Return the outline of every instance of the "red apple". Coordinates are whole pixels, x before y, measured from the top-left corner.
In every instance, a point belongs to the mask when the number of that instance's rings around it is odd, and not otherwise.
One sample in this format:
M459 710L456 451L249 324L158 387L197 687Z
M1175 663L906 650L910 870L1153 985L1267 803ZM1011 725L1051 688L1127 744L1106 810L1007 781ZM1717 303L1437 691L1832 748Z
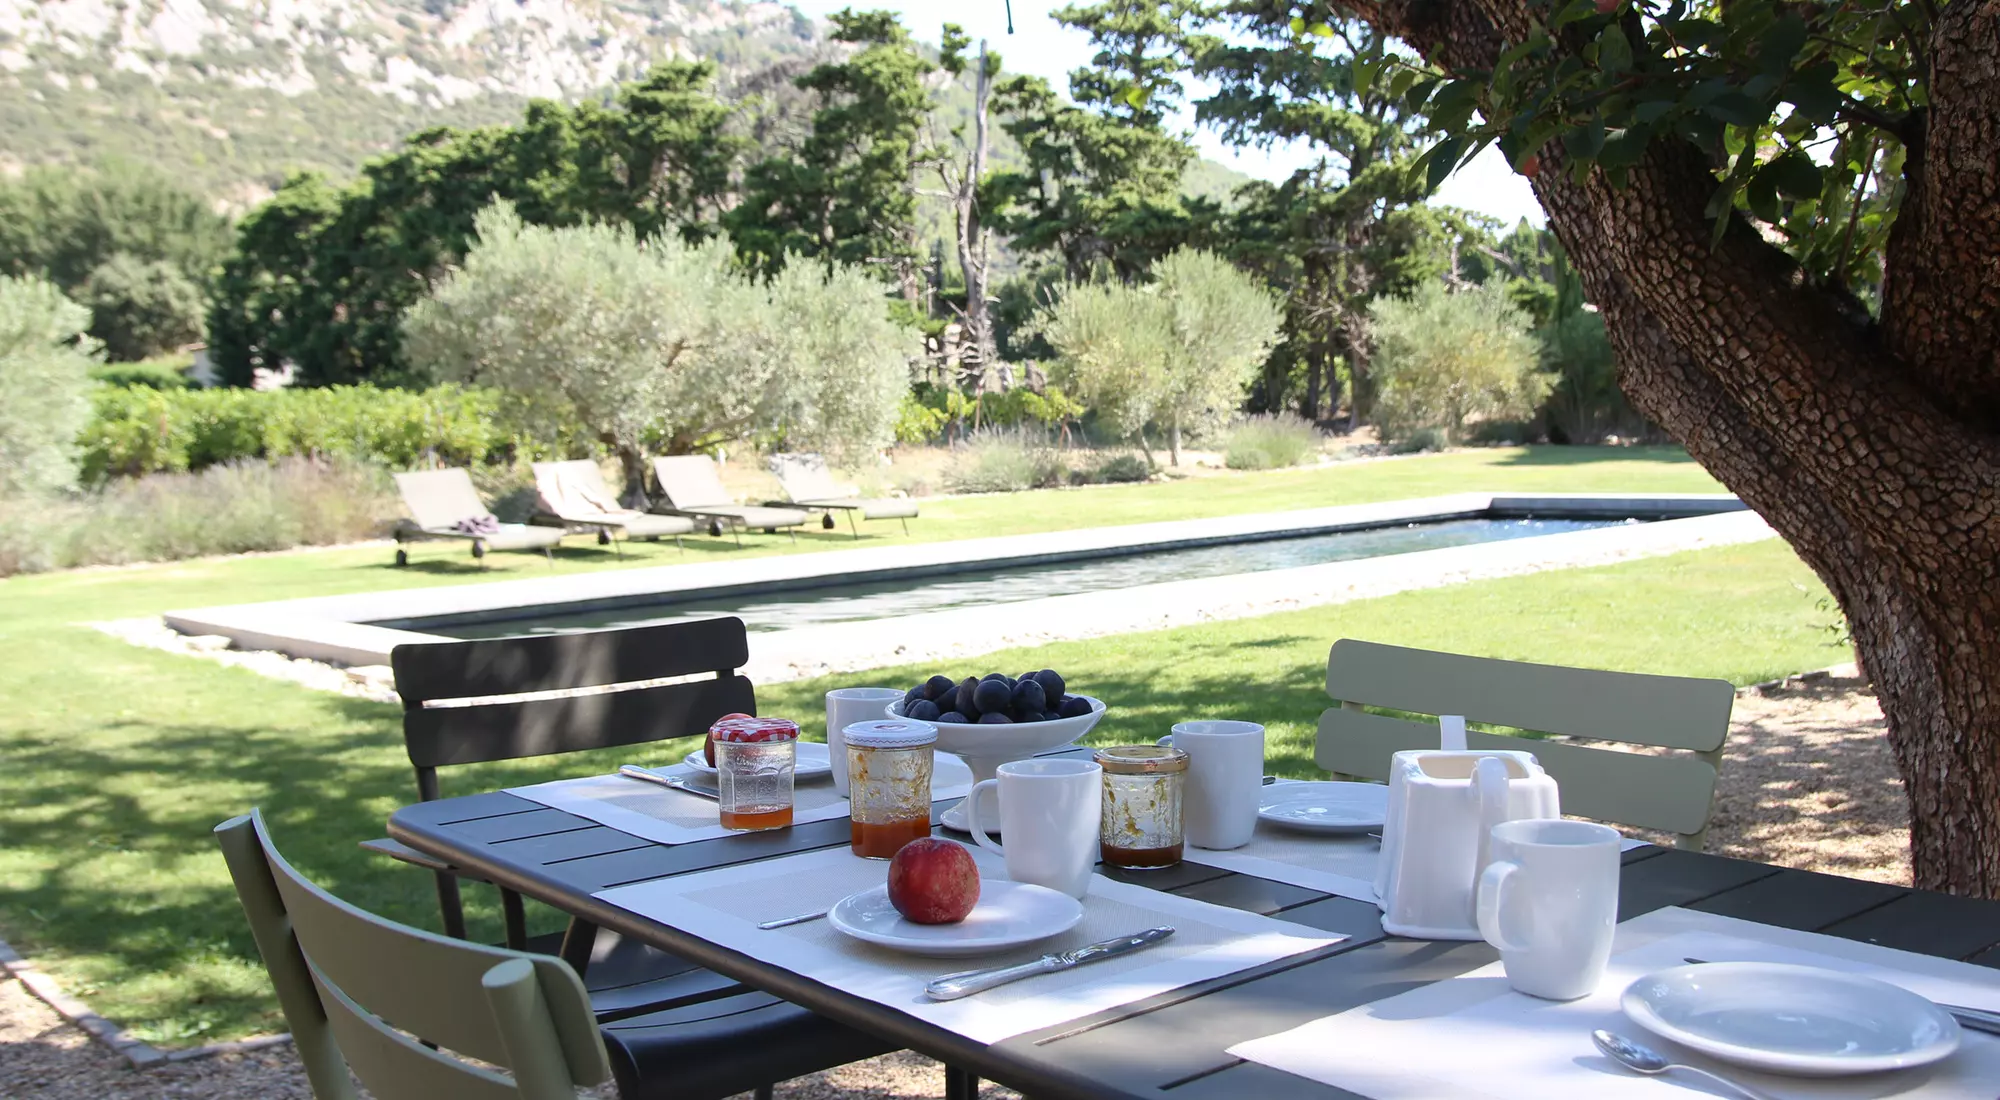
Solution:
M712 727L706 738L704 748L704 758L710 768L716 767L714 746L715 742L714 731ZM721 717L716 723L733 719L746 719L754 716L740 712L732 712Z
M967 847L949 840L928 837L911 841L896 852L889 867L887 886L889 901L903 917L918 924L949 924L964 920L976 906L980 895L980 879L973 859Z

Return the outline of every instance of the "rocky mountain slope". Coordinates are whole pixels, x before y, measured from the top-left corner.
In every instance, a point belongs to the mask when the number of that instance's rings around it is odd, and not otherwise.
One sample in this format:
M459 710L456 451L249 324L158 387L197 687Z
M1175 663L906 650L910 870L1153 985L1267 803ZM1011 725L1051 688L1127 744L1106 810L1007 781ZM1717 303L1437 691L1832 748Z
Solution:
M792 9L775 3L704 0L0 0L0 171L32 162L85 162L118 156L166 165L202 188L244 200L277 184L289 167L322 167L343 174L411 132L430 126L477 124L515 117L526 98L588 98L670 56L715 56L740 72L811 51L816 27Z

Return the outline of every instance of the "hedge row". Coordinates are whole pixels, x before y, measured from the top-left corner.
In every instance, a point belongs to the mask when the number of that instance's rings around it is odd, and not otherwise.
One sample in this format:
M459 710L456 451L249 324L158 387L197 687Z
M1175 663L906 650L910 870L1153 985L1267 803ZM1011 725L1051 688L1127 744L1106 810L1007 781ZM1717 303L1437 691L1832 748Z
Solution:
M353 386L265 391L229 388L182 390L103 386L95 396L95 417L79 438L83 479L94 484L112 477L193 470L242 459L310 455L366 460L406 469L432 458L451 465L474 465L511 440L498 421L499 399L492 391L445 386L419 391Z

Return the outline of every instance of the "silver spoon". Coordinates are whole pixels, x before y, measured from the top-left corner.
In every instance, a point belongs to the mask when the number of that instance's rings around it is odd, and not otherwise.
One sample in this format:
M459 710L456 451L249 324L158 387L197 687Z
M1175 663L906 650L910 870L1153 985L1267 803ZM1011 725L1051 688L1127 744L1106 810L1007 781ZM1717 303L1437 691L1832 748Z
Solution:
M1692 1065L1670 1063L1663 1055L1633 1040L1604 1029L1592 1031L1593 1042L1600 1051L1615 1062L1640 1074L1651 1076L1678 1070L1698 1075L1732 1090L1746 1100L1774 1100L1769 1095L1723 1076Z

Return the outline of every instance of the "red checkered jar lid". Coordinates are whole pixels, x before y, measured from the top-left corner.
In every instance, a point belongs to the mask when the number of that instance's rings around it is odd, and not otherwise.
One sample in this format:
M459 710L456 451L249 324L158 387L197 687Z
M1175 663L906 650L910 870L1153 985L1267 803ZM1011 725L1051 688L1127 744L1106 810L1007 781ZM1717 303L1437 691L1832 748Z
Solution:
M725 719L716 723L710 731L715 741L731 743L766 743L796 741L799 735L797 723L788 719L751 717Z

